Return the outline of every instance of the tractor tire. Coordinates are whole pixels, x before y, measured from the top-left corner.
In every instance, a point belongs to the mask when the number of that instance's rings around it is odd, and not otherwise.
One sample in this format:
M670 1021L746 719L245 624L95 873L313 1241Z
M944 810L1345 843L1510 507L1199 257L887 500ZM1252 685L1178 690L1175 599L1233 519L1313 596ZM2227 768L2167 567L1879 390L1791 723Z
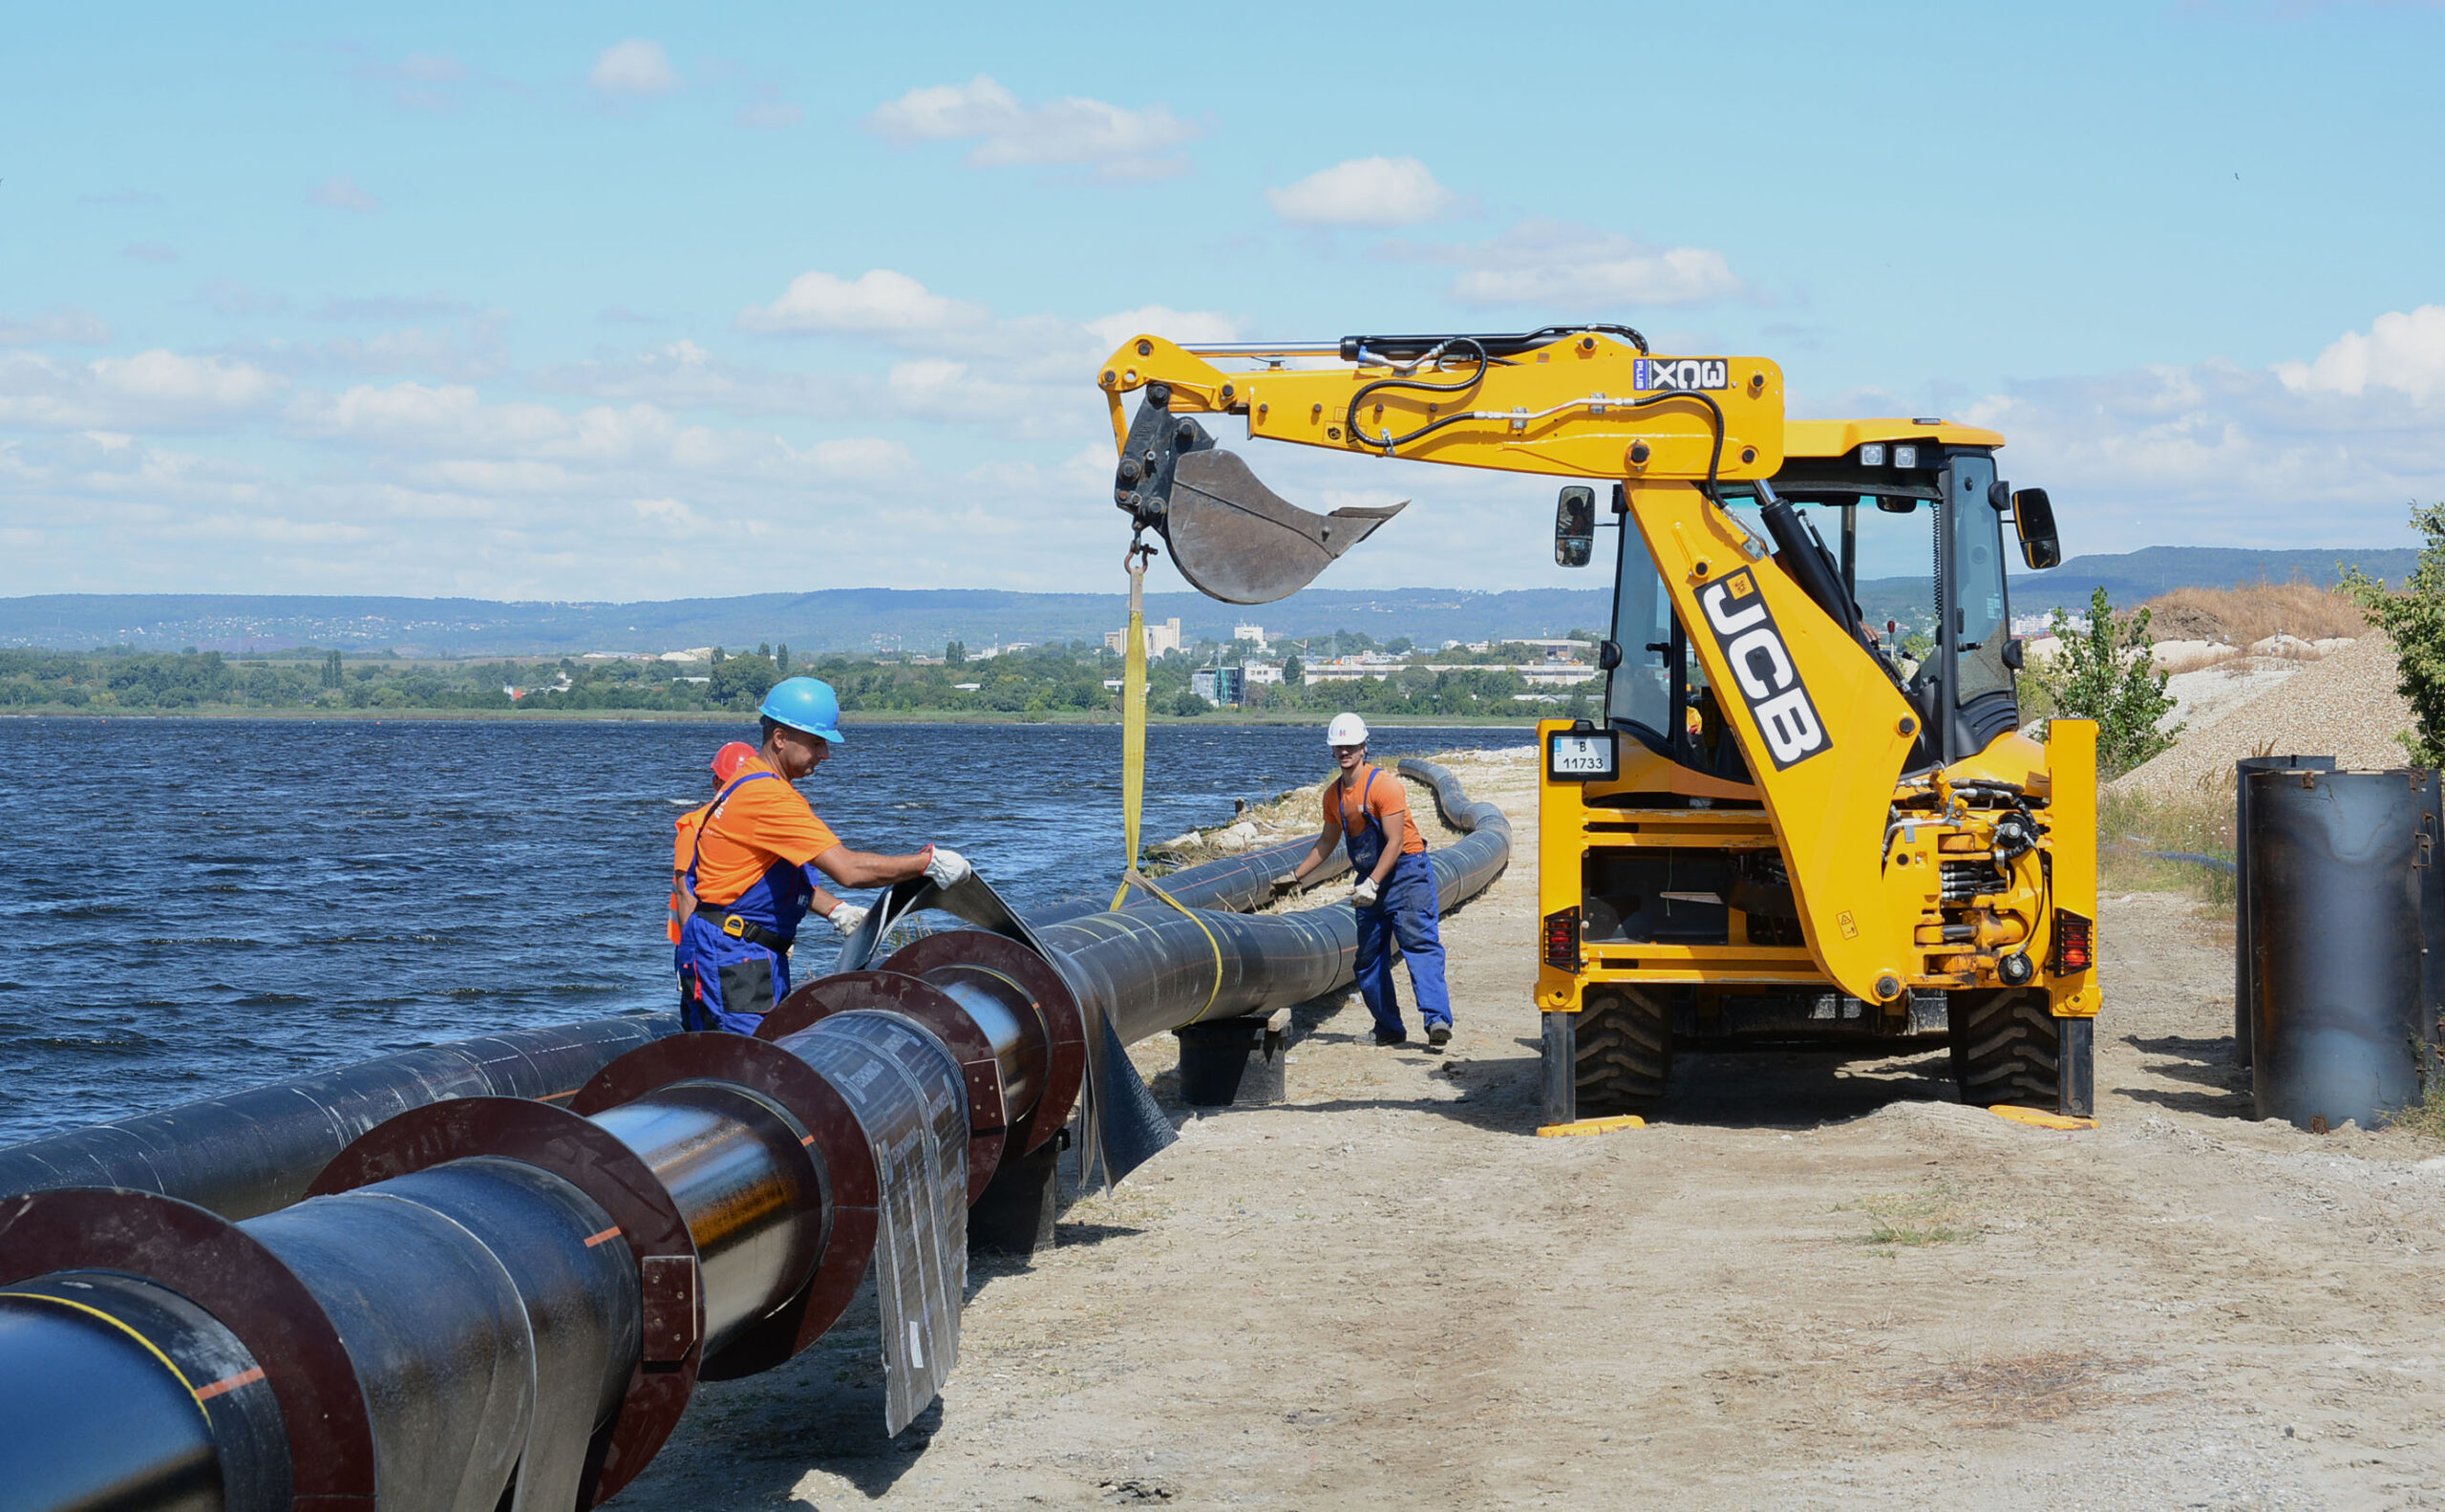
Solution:
M2043 990L2022 990L1950 992L1948 1007L1952 1068L1961 1102L1978 1107L2010 1104L2055 1111L2060 1096L2061 1024L2049 1012L2049 998Z
M1612 987L1588 994L1575 1025L1575 1077L1578 1116L1582 1118L1648 1111L1662 1098L1670 1069L1671 1036L1668 1005L1661 994L1627 988Z

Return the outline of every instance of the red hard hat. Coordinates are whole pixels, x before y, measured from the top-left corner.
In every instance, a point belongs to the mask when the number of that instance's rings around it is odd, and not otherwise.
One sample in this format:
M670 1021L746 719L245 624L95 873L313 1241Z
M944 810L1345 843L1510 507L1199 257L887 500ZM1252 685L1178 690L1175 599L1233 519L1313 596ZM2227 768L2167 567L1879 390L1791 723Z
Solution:
M744 765L757 756L757 748L744 742L733 741L722 747L712 760L712 771L719 781L727 783L735 777Z

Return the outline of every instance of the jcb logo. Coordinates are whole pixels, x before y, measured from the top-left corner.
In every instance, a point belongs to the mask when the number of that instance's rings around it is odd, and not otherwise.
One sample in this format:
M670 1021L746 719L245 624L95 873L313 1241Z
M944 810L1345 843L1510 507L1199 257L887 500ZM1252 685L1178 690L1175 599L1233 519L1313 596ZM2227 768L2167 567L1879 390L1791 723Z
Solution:
M1635 388L1642 391L1658 390L1674 391L1725 390L1731 387L1728 359L1719 357L1691 357L1675 359L1641 358L1636 360L1633 378Z
M1831 748L1831 742L1751 572L1743 567L1706 586L1699 596L1709 626L1731 667L1741 694L1760 731L1778 771Z

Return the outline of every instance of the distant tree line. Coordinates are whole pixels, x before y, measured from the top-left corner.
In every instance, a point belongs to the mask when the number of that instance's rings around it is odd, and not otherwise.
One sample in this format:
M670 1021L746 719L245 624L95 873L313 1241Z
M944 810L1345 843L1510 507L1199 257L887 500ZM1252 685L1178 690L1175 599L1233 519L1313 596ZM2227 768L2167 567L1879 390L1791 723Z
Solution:
M1070 642L973 656L955 642L940 661L898 655L794 657L786 645L760 645L751 652L714 649L708 662L516 658L461 662L416 661L384 653L356 656L334 650L243 657L192 650L177 654L113 649L87 653L0 650L0 710L104 713L323 711L335 713L558 711L751 713L783 675L809 673L833 683L846 711L1052 715L1118 713L1122 658L1096 643ZM1360 681L1301 686L1302 661L1292 654L1282 684L1250 687L1251 707L1282 712L1441 715L1518 714L1530 710L1515 698L1528 687L1517 673L1492 669L1438 671L1410 664ZM1241 659L1227 647L1211 643L1149 663L1149 707L1159 713L1192 717L1214 710L1190 690L1198 668ZM1315 655L1375 646L1367 636L1316 637Z

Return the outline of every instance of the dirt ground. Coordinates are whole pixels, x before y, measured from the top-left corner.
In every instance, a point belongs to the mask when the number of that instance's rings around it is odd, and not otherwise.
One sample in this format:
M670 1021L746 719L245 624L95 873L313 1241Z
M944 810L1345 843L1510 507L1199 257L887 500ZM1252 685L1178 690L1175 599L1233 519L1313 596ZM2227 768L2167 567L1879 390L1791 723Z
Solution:
M1444 926L1459 1027L1448 1054L1371 1047L1357 1001L1302 1011L1286 1104L1191 1116L1173 1099L1169 1040L1144 1048L1158 1092L1184 1121L1181 1140L1109 1195L1074 1199L1051 1252L973 1272L959 1365L945 1398L898 1439L884 1439L871 1307L794 1363L758 1379L705 1387L670 1448L618 1504L636 1507L1411 1506L2262 1508L2445 1507L2444 1156L2405 1131L2313 1136L2254 1121L2229 1050L2231 934L2170 895L2109 897L2101 911L2108 1006L2098 1031L2098 1131L2030 1130L1952 1102L1945 1057L1683 1056L1664 1113L1649 1128L1595 1138L1536 1139L1538 1037L1530 995L1535 886L1532 773L1520 757L1455 765L1514 816L1519 848L1507 876Z

